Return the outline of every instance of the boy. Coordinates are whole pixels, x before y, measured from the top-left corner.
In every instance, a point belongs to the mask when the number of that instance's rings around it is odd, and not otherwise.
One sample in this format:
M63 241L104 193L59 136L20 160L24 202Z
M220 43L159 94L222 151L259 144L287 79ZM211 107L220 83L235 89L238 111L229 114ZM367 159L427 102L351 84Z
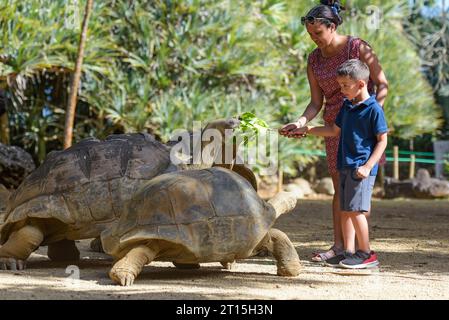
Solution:
M369 95L367 85L369 78L369 67L361 61L356 59L351 59L342 64L337 71L337 80L346 98L333 126L323 126L317 127L307 126L287 133L289 137L304 137L308 133L320 136L340 136L337 165L340 175L340 198L342 214L341 218L345 252L330 259L325 262L328 266L356 269L373 267L379 264L376 254L370 250L368 222L365 213L370 211L371 196L378 168L378 162L387 145L387 126L382 108L377 102L374 96ZM358 242L358 251L355 250L355 244L354 229Z

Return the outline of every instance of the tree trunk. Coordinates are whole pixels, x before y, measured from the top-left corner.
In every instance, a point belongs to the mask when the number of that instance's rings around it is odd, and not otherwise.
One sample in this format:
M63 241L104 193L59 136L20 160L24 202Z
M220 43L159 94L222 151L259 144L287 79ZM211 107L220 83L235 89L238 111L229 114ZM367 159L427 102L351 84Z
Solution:
M9 125L7 109L7 101L6 94L3 89L0 89L0 142L4 144L9 145L10 141L9 132ZM1 58L0 56L0 62L3 62Z
M0 116L0 142L4 144L9 145L10 141L9 131L8 114L5 112L4 114Z
M70 89L70 95L66 111L65 127L64 138L64 150L72 145L73 128L74 122L76 105L77 101L77 94L79 86L81 75L81 69L83 61L84 51L85 44L87 35L88 25L89 18L91 13L93 4L93 0L87 0L84 16L82 24L82 29L81 33L79 46L78 51L78 55L75 67L75 71L73 75L71 84Z

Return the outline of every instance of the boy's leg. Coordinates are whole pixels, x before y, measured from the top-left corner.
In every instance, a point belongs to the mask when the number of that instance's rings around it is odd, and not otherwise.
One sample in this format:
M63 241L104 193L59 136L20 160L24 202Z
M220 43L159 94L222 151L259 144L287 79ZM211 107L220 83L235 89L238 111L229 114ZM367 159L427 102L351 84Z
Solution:
M351 216L351 212L341 211L341 223L342 235L344 239L344 250L334 257L329 259L325 261L325 265L332 267L340 267L340 262L350 257L354 254L355 250L355 230Z
M351 220L358 240L358 250L365 251L363 252L369 253L370 251L369 238L369 231L367 217L361 212L353 212L349 214Z
M373 267L378 265L377 256L375 253L370 251L369 236L369 230L367 217L365 213L370 211L371 207L371 196L373 184L375 177L370 177L363 179L357 179L353 177L349 181L347 191L348 191L347 197L348 201L344 208L347 212L345 213L351 221L356 233L358 247L354 254L341 261L338 266L354 269Z
M374 267L379 264L376 253L370 251L368 222L366 216L361 212L348 212L348 215L353 223L354 228L357 235L359 248L354 254L348 256L343 260L339 262L339 266L350 269L361 269Z
M353 223L351 212L342 211L341 214L341 221L343 234L344 242L344 250L347 252L355 253L355 238L356 232Z

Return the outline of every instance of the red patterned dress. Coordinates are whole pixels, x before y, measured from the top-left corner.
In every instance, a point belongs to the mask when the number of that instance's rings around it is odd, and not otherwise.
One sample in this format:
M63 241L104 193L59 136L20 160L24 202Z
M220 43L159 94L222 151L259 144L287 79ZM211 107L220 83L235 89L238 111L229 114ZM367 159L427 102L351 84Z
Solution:
M350 59L359 59L360 55L360 47L363 42L368 45L363 39L348 36L348 40L344 48L337 54L331 57L323 57L319 48L312 51L308 58L308 62L311 67L324 96L325 100L323 118L326 125L332 125L335 121L337 115L344 101L344 96L340 91L340 87L337 81L337 69L341 64ZM337 168L337 157L339 141L339 137L325 137L325 142L329 173L333 175L338 173ZM374 83L370 78L368 85L368 90L370 94L374 94ZM382 158L380 162L382 163Z

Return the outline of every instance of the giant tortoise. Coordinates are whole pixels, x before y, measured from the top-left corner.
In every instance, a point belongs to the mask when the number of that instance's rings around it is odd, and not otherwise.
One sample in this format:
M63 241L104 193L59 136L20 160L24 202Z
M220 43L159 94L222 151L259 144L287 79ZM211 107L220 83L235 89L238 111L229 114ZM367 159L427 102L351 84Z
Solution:
M116 221L123 211L123 205L142 184L158 175L179 169L170 162L170 148L159 142L150 134L126 134L124 135L111 135L104 141L91 138L82 141L63 151L51 152L42 165L28 176L10 198L4 223L0 228L0 268L23 268L23 262L39 245L49 245L48 255L51 260L78 260L79 252L73 240L99 237L102 230ZM238 121L233 119L211 121L206 127L220 130L231 129L238 125Z
M267 202L261 199L248 181L232 171L224 168L215 167L208 169L174 172L161 175L147 182L126 205L118 223L102 232L101 239L105 252L113 256L117 259L109 274L112 280L121 285L132 285L144 266L154 260L175 262L184 265L193 265L204 262L219 262L223 264L251 256L264 249L272 252L277 262L277 274L283 276L295 276L299 274L300 263L296 250L285 233L272 227L276 220L282 214L290 211L296 206L296 197L290 193L282 192Z

